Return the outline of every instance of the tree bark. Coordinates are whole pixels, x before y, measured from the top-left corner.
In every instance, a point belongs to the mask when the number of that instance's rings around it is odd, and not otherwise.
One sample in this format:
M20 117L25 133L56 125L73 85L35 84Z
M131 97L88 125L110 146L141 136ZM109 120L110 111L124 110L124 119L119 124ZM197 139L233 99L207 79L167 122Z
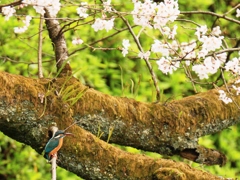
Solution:
M70 75L72 72L70 65L68 61L68 53L67 44L65 40L64 35L62 32L62 29L60 25L58 20L54 19L57 17L52 17L48 11L49 10L45 9L45 14L44 14L46 26L49 33L49 36L52 42L54 52L55 52L56 65L57 69L59 75L66 75L64 74Z
M239 112L234 103L227 105L218 100L218 94L216 90L211 90L207 92L184 98L181 100L164 103L146 103L138 102L132 99L110 96L89 88L83 85L75 78L65 77L53 79L33 79L1 72L0 75L0 83L1 87L0 94L0 131L9 136L34 148L37 152L41 153L47 141L47 135L48 127L55 121L60 129L64 129L77 121L77 125L71 127L67 130L74 134L75 138L65 138L63 147L60 151L58 156L60 160L59 165L69 170L86 179L121 179L127 177L127 179L161 179L165 178L172 179L221 179L208 173L194 169L185 164L163 159L156 160L142 155L134 155L120 150L101 140L98 136L103 133L101 137L105 141L110 138L110 142L118 144L131 146L141 149L169 155L178 154L185 158L201 163L212 165L213 164L223 165L226 157L216 150L210 150L197 145L197 141L199 137L220 131L229 126L239 122ZM240 99L236 97L235 101L240 103Z

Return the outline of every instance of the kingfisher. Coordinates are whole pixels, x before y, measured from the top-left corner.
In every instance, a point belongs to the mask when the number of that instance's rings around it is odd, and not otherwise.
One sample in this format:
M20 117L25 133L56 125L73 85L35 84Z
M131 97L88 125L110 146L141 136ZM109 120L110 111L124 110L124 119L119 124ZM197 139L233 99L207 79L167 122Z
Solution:
M63 138L68 135L73 136L73 134L72 133L68 133L64 131L66 130L58 130L54 133L53 134L51 138L47 143L45 147L45 152L44 157L49 161L51 160L53 156L57 153L62 146L63 144Z

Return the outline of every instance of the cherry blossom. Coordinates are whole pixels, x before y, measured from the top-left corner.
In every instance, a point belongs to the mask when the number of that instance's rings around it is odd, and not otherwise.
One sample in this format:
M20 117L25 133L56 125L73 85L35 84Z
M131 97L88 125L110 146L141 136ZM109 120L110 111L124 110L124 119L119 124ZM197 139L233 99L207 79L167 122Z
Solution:
M184 59L194 59L196 58L196 54L195 50L196 46L196 42L192 42L188 43L186 42L182 42L181 45L181 54L183 58L184 56ZM189 61L185 61L187 62L187 65L189 65Z
M27 29L27 27L25 26L21 27L14 27L14 33L19 34L24 33Z
M128 50L124 48L122 49L122 53L124 57L128 54Z
M127 39L123 39L122 43L123 47L122 49L122 53L124 57L128 54L128 49L130 46L129 40Z
M5 16L5 20L9 20L10 17L14 15L13 14L17 11L15 9L9 6L4 7L2 9L2 14Z
M179 45L177 41L175 40L173 40L172 43L168 43L168 45L170 49L169 50L170 54L175 54L178 49L179 49Z
M158 40L154 40L154 44L152 44L151 49L151 51L155 53L159 52L163 55L161 56L169 56L169 52L170 54L169 49L169 48L167 44L163 44L162 42Z
M237 9L236 12L237 12L236 16L237 18L240 17L240 9Z
M178 26L176 25L175 24L172 30L167 26L166 26L162 28L161 27L161 32L169 38L167 39L174 39L176 34L178 33L176 31Z
M223 62L224 61L221 61L217 58L211 57L213 56L209 56L205 58L203 64L197 64L192 66L192 70L197 74L200 79L206 79L208 78L208 74L215 74L218 70Z
M84 41L82 39L78 38L74 38L72 41L72 44L75 45L79 45L83 43Z
M130 45L129 40L127 39L123 39L123 40L122 44L124 48L128 49Z
M135 2L134 3L134 10L132 12L133 17L135 25L140 25L144 27L149 27L151 28L150 22L149 22L152 18L153 14L154 16L156 12L155 9L157 4L151 0L147 0L143 3L139 1Z
M30 25L30 20L31 22L32 17L28 15L28 17L27 15L23 21L24 25L23 27L14 27L14 33L19 34L23 33L27 30L29 25Z
M82 6L77 8L77 13L80 17L85 18L89 17L88 16L88 14L86 13L88 9L87 8L88 3L86 2L82 2L81 5Z
M220 62L219 60L214 58L210 56L206 57L204 60L204 64L206 67L206 71L210 74L215 74L218 70L221 64L221 60Z
M235 84L239 84L240 83L240 79L238 79L233 83Z
M154 27L155 29L159 29L160 30L162 26L165 26L169 21L172 22L177 18L180 13L179 8L178 10L178 5L177 1L171 0L164 0L164 2L160 2L159 4L156 3L151 0L147 0L143 3L139 1L133 1L134 5L134 9L132 12L134 23L141 26L146 27L152 28L151 23L153 20Z
M230 71L234 73L235 74L239 75L240 73L240 69L239 64L240 58L235 58L237 57L233 58L230 62L229 60L225 65L225 67L226 71Z
M111 20L106 20L98 18L97 18L92 26L93 29L97 32L97 31L105 29L107 32L113 28L114 24L114 18L110 19Z
M207 26L205 25L203 26L197 27L196 30L195 34L198 38L199 40L201 37L201 36L205 35L207 31Z
M217 27L214 27L211 33L211 34L215 36L219 36L221 33L220 27L219 26L215 26Z
M111 0L107 0L106 2L103 2L104 11L109 12L111 12L112 11L111 6Z
M218 49L222 46L222 41L224 38L223 36L219 36L221 33L220 27L218 26L213 28L212 32L208 35L207 32L208 30L206 25L198 27L197 26L195 34L198 38L198 39L202 44L201 49L200 49L198 54L198 58L205 58L207 54L211 51L214 51Z
M163 57L161 58L156 62L158 66L158 69L164 73L164 74L168 74L168 73L172 74L173 72L173 71L177 70L178 67L179 69L180 63L179 61L174 61L169 57Z
M197 72L198 77L201 79L207 79L208 77L208 72L205 65L201 64L196 64L198 65L194 65L192 68L192 69L196 74Z
M157 5L156 10L157 11L156 15L153 20L155 24L154 23L154 28L159 29L162 27L160 26L165 26L169 21L171 22L175 21L180 13L177 1L171 0L164 0L164 2L161 2Z
M38 13L42 15L46 14L44 9L46 8L52 17L56 17L56 16L59 11L61 7L61 4L59 0L50 0L52 1L44 0L22 0L22 3L28 5L32 5L33 7L36 11Z
M169 40L170 39L174 39L176 34L177 34L177 30L176 32L178 26L176 25L175 24L172 30L172 32L171 30L169 34L168 35Z
M219 58L217 59L223 63L226 61L227 57L227 53L220 53L222 54L217 54L216 57Z
M148 60L150 55L150 51L146 51L148 52L143 53L145 52L139 52L138 57L140 57L142 59L147 59Z
M236 87L235 85L232 85L233 89L237 90L236 91L236 92L237 97L240 93L240 87Z
M204 49L208 51L213 51L220 48L222 44L222 42L223 36L218 37L214 36L203 36L200 41L204 44L202 44L202 49Z
M232 99L228 97L227 96L225 92L226 91L220 90L218 91L220 95L219 96L219 100L221 100L226 104L233 102L232 101Z

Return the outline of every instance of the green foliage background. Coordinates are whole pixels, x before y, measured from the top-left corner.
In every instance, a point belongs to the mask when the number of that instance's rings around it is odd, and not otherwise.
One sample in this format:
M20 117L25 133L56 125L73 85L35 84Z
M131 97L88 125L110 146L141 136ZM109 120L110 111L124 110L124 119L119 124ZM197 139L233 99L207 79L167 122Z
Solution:
M132 38L128 32L124 31L115 36L98 42L92 46L96 47L117 48L121 47L122 39L130 39L132 49L128 57L124 58L119 50L94 50L87 45L106 36L114 33L113 29L107 33L105 31L95 32L89 24L67 32L65 34L70 54L79 49L83 49L70 56L70 63L75 75L81 82L102 92L116 96L124 96L129 98L133 98L139 101L151 102L155 101L155 89L148 70L144 61L136 57L137 48L134 44ZM28 8L18 11L18 14L30 14L36 18L32 21L27 33L17 35L13 33L13 28L22 25L21 16L5 21L1 15L0 17L1 26L0 31L0 70L15 74L18 74L30 77L37 78L37 56L38 26L39 22L38 17L33 9ZM29 147L15 141L0 133L0 179L15 179L20 180L29 179L33 180L50 179L50 165L46 163L44 158ZM192 166L203 169L219 176L235 178L240 177L240 126L238 125L213 135L204 137L200 139L200 144L210 148L215 148L222 151L227 155L228 159L226 166L222 167L215 166L209 167L193 163ZM162 91L161 101L168 101L174 99L179 99L194 93L192 86L181 69L171 75L165 75L158 71L156 65L155 61L151 61L153 67L159 80L159 86ZM237 4L237 0L231 1L219 0L215 1L203 0L192 1L190 0L179 0L180 11L195 10L200 10L213 11L221 14L230 10L233 6ZM43 33L44 38L43 43L44 77L54 77L56 74L54 54L51 43L49 39L46 29ZM221 24L224 34L230 37L239 37L239 31L236 31L239 27L224 20L217 20L215 25ZM150 30L144 33L140 40L144 46L144 50L148 50L153 42L151 37L160 38L160 35ZM215 18L205 15L188 15L190 19L200 24L207 24L210 28L215 20ZM179 22L178 34L182 34L179 38L180 41L190 41L193 36L194 30L188 34L184 33L185 28L181 26L182 22ZM132 10L131 1L113 1L117 9L121 11ZM72 17L77 18L76 10L76 6L63 9L59 15L62 17ZM79 179L77 176L58 167L58 179ZM129 147L119 147L125 150L135 153L143 153L155 158L160 158L161 156L155 153L145 152ZM84 40L85 44L77 46L71 44L73 37L79 37ZM119 20L116 20L116 26L120 29L124 27L123 23ZM204 91L211 86L197 86L198 91ZM1 4L9 3L9 0L1 0ZM179 161L184 161L178 157L169 157ZM230 13L229 17L235 17L235 13ZM137 33L140 29L137 27L133 29ZM229 37L228 43L234 43ZM79 4L79 2L70 1L74 4ZM90 19L80 21L83 23ZM185 26L190 28L190 23ZM63 5L68 1L62 1ZM217 77L210 77L213 79Z

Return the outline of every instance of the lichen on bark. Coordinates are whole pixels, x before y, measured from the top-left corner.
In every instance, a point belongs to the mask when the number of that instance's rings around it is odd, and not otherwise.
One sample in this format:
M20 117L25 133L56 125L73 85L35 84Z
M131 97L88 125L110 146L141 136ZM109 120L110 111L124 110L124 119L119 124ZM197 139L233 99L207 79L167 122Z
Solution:
M218 178L210 174L194 169L183 163L179 163L169 160L160 159L156 160L140 155L134 155L120 150L103 141L107 140L111 127L112 131L110 142L118 144L132 146L140 149L167 154L177 154L194 161L207 158L203 157L205 150L198 146L197 139L204 135L213 133L239 121L239 114L234 105L223 105L217 98L218 94L213 90L176 101L169 102L164 104L158 103L146 103L138 102L132 99L110 96L88 88L77 102L72 106L63 101L61 97L58 93L62 88L64 83L66 88L73 84L76 92L73 96L87 88L76 79L70 77L66 83L66 77L52 79L33 79L1 72L0 75L0 83L1 87L0 94L0 130L9 136L33 147L37 152L41 153L47 140L47 131L48 127L52 122L56 122L60 129L64 129L74 122L79 122L76 126L71 127L70 131L75 134L75 138L67 139L59 155L60 161L59 165L83 177L90 179L107 179L111 177L117 179L122 179L119 177L129 177L129 179L151 179L154 177L161 177L160 173L169 174L169 177L173 176L190 179L210 179ZM42 102L39 94L45 94L46 101ZM104 133L100 139L96 136L99 130ZM222 159L212 164L222 164ZM191 159L192 155L198 155ZM224 158L219 154L220 158ZM211 156L207 160L211 160Z

